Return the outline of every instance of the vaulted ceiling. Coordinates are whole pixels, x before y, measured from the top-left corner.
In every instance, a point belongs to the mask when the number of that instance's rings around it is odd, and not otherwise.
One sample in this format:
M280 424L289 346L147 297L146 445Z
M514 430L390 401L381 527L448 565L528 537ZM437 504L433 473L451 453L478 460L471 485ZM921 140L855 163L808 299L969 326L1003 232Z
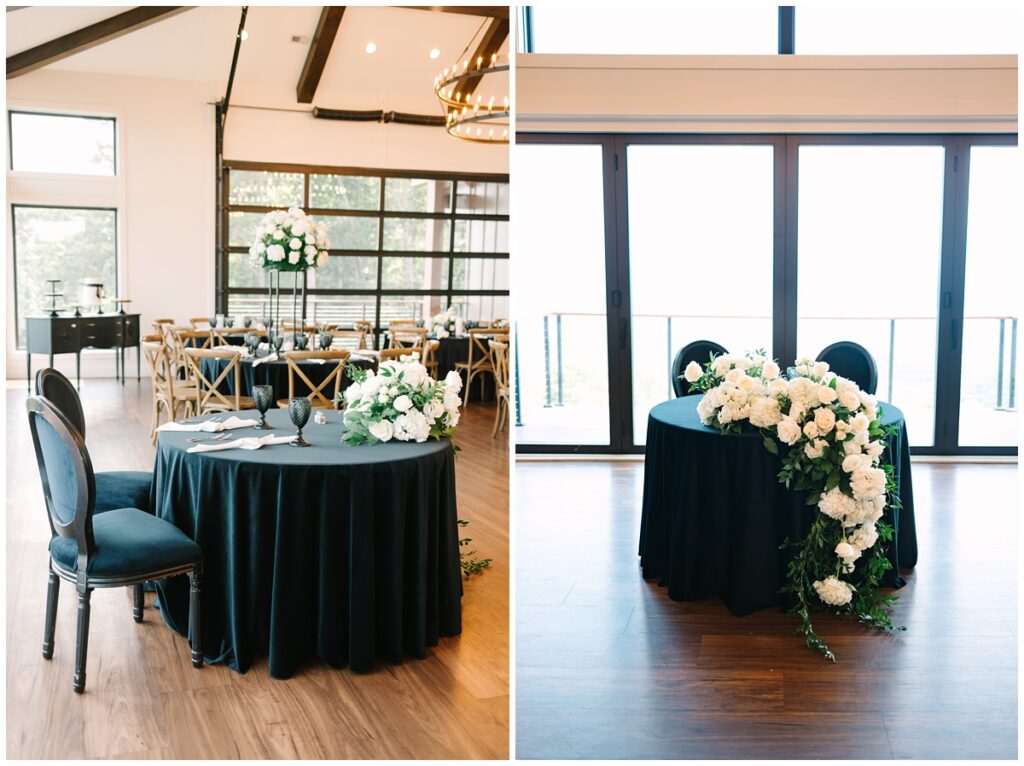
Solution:
M508 50L508 10L500 7L425 8L364 6L333 7L332 12L318 6L280 7L250 6L231 101L236 104L275 107L317 106L346 109L378 109L439 115L441 111L432 91L433 78L445 67L472 54L488 41L502 53ZM168 14L45 65L49 69L209 82L214 93L222 93L226 85L241 8L204 6ZM12 58L37 47L134 10L130 7L66 7L36 6L6 12L8 72L11 77ZM319 27L323 39L336 21L338 26L318 81L310 77L307 61ZM316 88L311 101L298 99L301 81ZM488 90L503 94L508 92L507 79L488 82ZM430 59L431 49L439 49L439 58ZM373 53L366 52L370 42L376 47ZM321 61L312 60L314 70Z

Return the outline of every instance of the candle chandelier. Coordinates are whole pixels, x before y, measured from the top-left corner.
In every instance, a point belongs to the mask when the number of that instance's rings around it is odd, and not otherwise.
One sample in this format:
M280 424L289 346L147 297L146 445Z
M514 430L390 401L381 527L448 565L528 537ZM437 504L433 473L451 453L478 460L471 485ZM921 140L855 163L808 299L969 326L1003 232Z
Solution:
M446 68L435 78L434 91L445 112L446 129L449 135L464 140L484 143L503 144L509 143L510 100L507 94L497 95L492 92L476 93L477 89L493 86L498 79L492 75L509 72L508 58L495 53L488 60L479 55L474 62L468 59Z

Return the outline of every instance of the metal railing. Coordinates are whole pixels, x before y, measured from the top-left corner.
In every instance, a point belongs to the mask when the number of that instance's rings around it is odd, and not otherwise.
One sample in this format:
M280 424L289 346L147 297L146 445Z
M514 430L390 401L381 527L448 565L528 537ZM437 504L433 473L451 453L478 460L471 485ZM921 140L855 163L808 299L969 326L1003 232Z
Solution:
M545 375L545 396L544 407L564 407L563 362L563 317L605 317L603 313L571 312L552 312L543 316ZM1014 316L965 316L963 320L990 320L999 322L999 329L995 410L1015 410L1015 398L1018 318ZM896 334L896 321L938 321L934 316L843 317L829 316L801 316L800 321L887 321L888 325L886 400L892 402L893 392ZM633 318L662 319L666 320L667 365L670 370L676 351L673 342L673 320L771 320L770 316L743 316L632 314ZM1005 365L1007 323L1009 323L1009 365ZM521 425L519 414L518 389L518 359L516 368L517 382L517 425ZM671 381L666 380L668 398L673 396ZM554 351L552 352L552 324L554 328ZM1005 388L1007 405L1003 406ZM1008 377L1008 386L1003 385Z

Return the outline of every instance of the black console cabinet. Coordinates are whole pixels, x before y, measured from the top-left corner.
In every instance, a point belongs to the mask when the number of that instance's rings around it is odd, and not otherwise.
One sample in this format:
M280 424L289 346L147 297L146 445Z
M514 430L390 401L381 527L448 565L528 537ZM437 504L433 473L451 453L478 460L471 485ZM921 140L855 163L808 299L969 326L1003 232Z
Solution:
M81 351L86 348L115 349L115 375L124 385L125 373L125 348L135 347L137 359L137 379L141 380L140 335L140 314L105 314L101 315L67 316L26 316L26 360L29 391L32 384L32 370L31 357L33 353L49 354L49 367L53 367L54 354L72 353L76 355L77 384L80 389L81 371Z

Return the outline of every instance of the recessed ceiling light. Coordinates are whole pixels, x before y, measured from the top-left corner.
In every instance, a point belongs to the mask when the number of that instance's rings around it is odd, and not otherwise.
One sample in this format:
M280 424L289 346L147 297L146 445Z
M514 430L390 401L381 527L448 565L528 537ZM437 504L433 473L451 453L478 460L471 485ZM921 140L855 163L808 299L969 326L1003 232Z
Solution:
M437 48L432 48L429 53L430 59L437 59L440 55L440 50Z
M247 40L249 36L248 31L243 29L241 33L241 39L243 42Z
M370 42L365 46L365 50L367 54L371 54L375 52L377 48L376 43Z

